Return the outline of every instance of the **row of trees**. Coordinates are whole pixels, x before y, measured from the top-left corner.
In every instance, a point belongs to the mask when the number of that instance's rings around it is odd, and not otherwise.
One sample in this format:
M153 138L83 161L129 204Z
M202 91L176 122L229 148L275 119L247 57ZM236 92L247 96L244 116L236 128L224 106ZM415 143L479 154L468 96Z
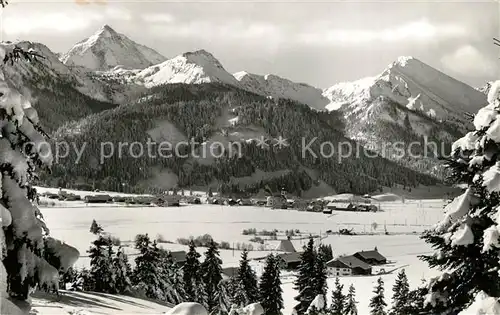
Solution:
M284 262L277 256L272 254L267 256L263 272L259 280L250 265L247 251L243 251L236 274L228 279L223 279L222 266L217 243L213 240L208 242L203 262L194 242L190 242L185 263L182 267L175 262L169 252L158 247L155 241L151 241L147 235L136 235L135 246L139 253L135 260L135 268L132 268L121 246L115 251L111 238L94 219L89 231L97 236L89 250L90 268L77 272L70 270L61 277L61 287L71 282L77 289L117 294L132 294L168 302L175 304L188 301L203 304L212 314L230 314L231 310L243 307L252 303L260 302L268 315L282 314L283 302L280 274ZM311 238L301 254L301 262L294 288L300 293L295 299L298 303L294 309L298 314L347 315L358 315L354 286L350 286L346 295L337 277L332 293L330 307L314 305L314 301L319 296L325 297L327 293L327 275L326 262L333 258L332 247L328 245L313 246L315 241ZM408 281L403 269L399 274L394 288L393 305L390 313L386 312L387 305L384 298L384 283L380 278L374 290L374 295L370 302L371 315L407 315L418 309L420 299L409 289Z
M89 231L97 236L88 251L90 259L90 270L84 269L78 272L71 270L63 275L61 279L61 284L72 283L76 289L109 293L132 294L175 304L188 301L202 303L212 314L228 314L232 308L240 308L252 303L260 301L268 314L278 314L283 307L280 273L281 260L276 256L271 254L266 259L264 271L259 282L255 273L249 264L248 251L243 251L237 275L229 279L223 279L222 272L222 261L219 255L218 244L213 240L209 241L202 263L200 260L201 256L197 251L194 241L190 241L185 264L181 267L172 258L170 252L160 248L155 241L151 241L148 235L137 235L135 239L135 247L139 253L135 260L135 267L132 268L125 253L121 247L115 252L110 236L104 232L103 228L94 220Z

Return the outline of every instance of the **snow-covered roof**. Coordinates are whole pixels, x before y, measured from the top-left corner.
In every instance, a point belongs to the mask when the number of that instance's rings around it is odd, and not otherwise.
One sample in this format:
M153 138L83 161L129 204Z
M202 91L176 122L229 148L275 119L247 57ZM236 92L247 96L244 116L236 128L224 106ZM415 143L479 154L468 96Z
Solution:
M292 253L296 252L296 251L291 241L287 239L288 240L281 240L277 247L276 246L276 251L280 251Z

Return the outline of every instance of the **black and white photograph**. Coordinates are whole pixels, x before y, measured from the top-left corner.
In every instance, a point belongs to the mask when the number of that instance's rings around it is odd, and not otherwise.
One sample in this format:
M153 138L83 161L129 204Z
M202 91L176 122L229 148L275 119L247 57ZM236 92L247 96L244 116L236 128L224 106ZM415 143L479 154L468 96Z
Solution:
M316 0L0 0L0 315L500 315L500 0Z

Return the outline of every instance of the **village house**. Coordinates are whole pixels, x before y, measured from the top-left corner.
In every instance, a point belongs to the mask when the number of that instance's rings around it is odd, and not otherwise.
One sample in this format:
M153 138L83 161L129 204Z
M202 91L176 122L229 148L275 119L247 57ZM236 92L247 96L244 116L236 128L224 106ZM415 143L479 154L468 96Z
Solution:
M332 214L332 211L334 210L327 208L326 207L323 211L323 214Z
M276 246L276 251L284 252L289 253L295 253L296 251L291 241L292 240L287 239L285 240L281 240L277 247Z
M301 252L292 252L290 253L284 253L277 255L278 257L281 261L281 268L287 270L296 270L299 266L301 262Z
M87 203L105 203L112 202L112 197L108 195L88 195L84 197L84 202Z
M265 199L260 198L262 199L253 198L255 199L251 199L252 205L261 206L265 206L267 204L267 200Z
M368 212L372 211L373 212L377 212L378 210L377 206L370 204L360 204L356 206L356 211L363 212Z
M308 205L306 209L306 211L311 212L322 212L324 209L324 207L321 201L314 200L316 201L311 201Z
M378 252L377 248L373 249L375 250L367 251L362 251L358 252L353 255L354 256L364 262L371 265L380 265L385 264L387 263L387 259L382 255Z
M238 199L237 201L240 206L251 206L253 205L252 200L251 200L247 198L241 198L243 199Z
M176 206L180 206L180 196L176 195L160 195L162 196L155 197L152 202L160 206L169 207Z
M187 253L184 251L171 251L170 253L173 261L180 266L182 266L186 263L186 259Z
M238 274L239 268L237 267L227 267L222 269L222 276L223 280L227 280L233 278L235 278Z
M355 207L352 203L342 202L331 202L327 204L326 208L330 209L328 210L347 211L355 211Z
M329 274L336 276L365 275L372 275L372 267L368 264L362 261L354 256L350 255L351 256L342 256L337 258L330 261L326 264L327 268Z
M187 198L186 199L187 203L192 204L201 204L201 199L199 197L195 197L191 196Z
M287 209L288 205L286 198L280 195L281 196L268 196L266 200L266 207L269 207L273 209Z
M118 202L123 203L127 201L127 197L125 196L115 196L112 198L113 202Z

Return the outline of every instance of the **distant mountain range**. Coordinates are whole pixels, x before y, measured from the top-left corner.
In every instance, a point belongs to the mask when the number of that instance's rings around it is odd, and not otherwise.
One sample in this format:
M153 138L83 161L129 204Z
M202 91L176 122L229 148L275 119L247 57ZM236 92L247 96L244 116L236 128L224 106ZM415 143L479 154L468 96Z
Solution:
M177 104L182 98L169 98L159 91L167 84L171 93L187 92L181 85L207 85L208 87L188 89L189 93L204 93L206 99L195 96L186 96L186 102L199 102L200 116L182 117L180 112L161 115L141 130L132 122L122 125L124 135L134 132L146 135L160 131L167 123L179 135L186 137L197 134L193 128L204 128L203 136L228 135L228 129L233 130L232 138L236 139L241 133L246 142L263 135L271 137L278 134L283 122L272 116L264 117L237 115L238 111L251 105L246 102L261 102L266 99L264 107L275 104L278 117L287 116L280 111L304 104L316 114L328 121L335 116L336 128L329 123L325 126L343 134L335 136L337 140L345 136L414 172L443 177L441 166L433 155L415 159L400 158L382 148L384 143L423 141L424 137L447 146L470 127L470 116L486 104L487 88L475 89L450 77L415 58L401 56L378 75L351 82L338 83L324 90L302 83L298 83L272 74L260 75L241 71L231 75L211 53L204 50L189 52L168 59L152 49L139 44L105 25L90 37L78 43L65 54L55 54L42 44L27 42L18 44L39 51L47 58L34 67L30 64L15 65L6 70L12 83L30 93L39 103L38 108L42 122L58 137L83 136L90 131L85 126L93 125L94 130L107 130L102 126L94 125L108 123L105 118L110 109L113 119L128 121L128 117L135 111L130 105L143 109L144 104L159 106L169 100ZM315 169L314 164L292 163L295 170L306 170L313 180L335 187L329 175L322 178L318 171L329 172L325 165ZM252 174L276 174L263 177L275 178L278 171L289 171L292 165L278 167L254 168L252 173L239 173L249 181L259 181L259 177L252 178ZM226 92L232 101L217 109L217 117L208 114L201 104L221 97ZM377 167L372 165L368 175L374 182L361 189L356 183L355 190L364 192L387 184L386 180L378 182L376 176L382 176ZM192 185L198 182L180 178L186 175L176 166L169 167L169 181ZM411 185L431 181L411 174L412 179L402 184ZM213 178L200 181L204 184L211 183L218 176L214 174L205 176ZM344 183L335 189L348 191L349 183ZM328 164L332 172L337 172L340 166ZM189 119L201 119L189 127ZM281 102L288 99L293 102L285 106ZM258 119L267 119L266 124L259 123ZM171 110L177 111L182 109L172 105ZM73 173L73 180L83 177ZM275 122L275 128L268 125L269 121ZM56 103L61 101L68 105L62 106ZM294 133L293 137L300 137L300 133ZM182 124L175 120L187 121Z

